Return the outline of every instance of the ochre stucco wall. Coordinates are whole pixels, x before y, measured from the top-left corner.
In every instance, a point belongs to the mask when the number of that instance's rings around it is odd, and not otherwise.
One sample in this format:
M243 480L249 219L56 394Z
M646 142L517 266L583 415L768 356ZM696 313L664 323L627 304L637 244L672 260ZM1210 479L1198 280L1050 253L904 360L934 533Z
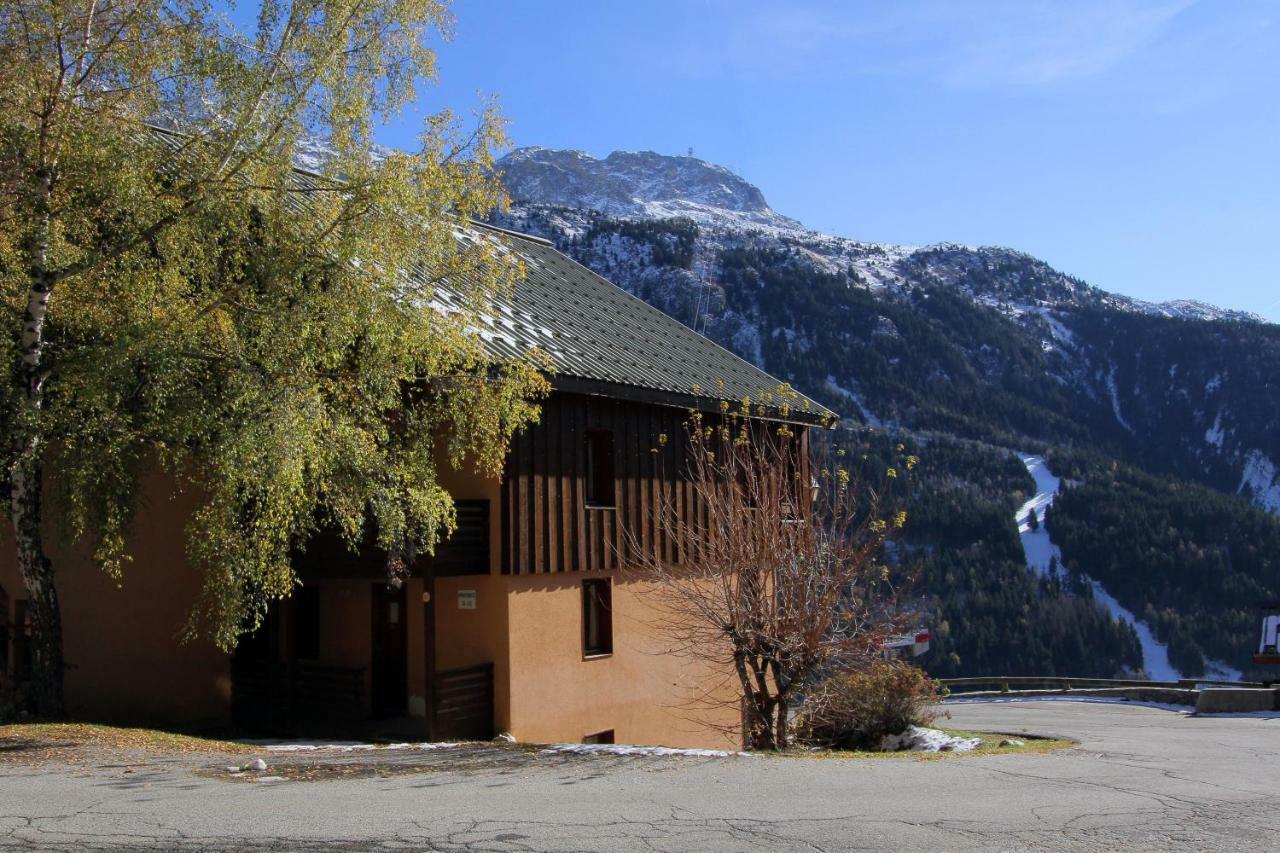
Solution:
M62 610L67 668L65 686L70 713L81 718L112 721L184 723L193 726L221 724L227 722L230 682L228 657L203 638L181 644L180 635L201 588L202 576L188 564L185 553L185 526L194 504L191 495L174 493L172 479L156 474L144 478L131 547L132 562L126 564L119 582L97 569L81 549L69 547L47 523L45 541L55 569ZM0 581L12 600L26 597L15 563L11 533L6 523L0 542Z
M509 578L509 634L511 685L511 732L520 740L577 742L587 735L612 729L618 742L684 747L738 748L740 716L726 673L672 652L672 639L661 630L662 608L644 583L624 579L619 573L591 573ZM613 654L607 657L583 659L581 580L586 577L613 577ZM725 701L706 706L705 691L716 688Z

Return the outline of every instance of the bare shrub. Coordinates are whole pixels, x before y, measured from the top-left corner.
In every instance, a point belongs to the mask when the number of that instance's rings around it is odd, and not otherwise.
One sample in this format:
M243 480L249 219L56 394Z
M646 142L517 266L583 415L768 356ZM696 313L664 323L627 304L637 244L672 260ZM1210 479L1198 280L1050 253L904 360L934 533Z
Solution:
M944 689L919 668L902 661L878 661L860 670L838 673L822 681L806 695L797 719L798 737L808 743L842 749L874 749L884 736L901 733L911 725L926 726L940 715Z

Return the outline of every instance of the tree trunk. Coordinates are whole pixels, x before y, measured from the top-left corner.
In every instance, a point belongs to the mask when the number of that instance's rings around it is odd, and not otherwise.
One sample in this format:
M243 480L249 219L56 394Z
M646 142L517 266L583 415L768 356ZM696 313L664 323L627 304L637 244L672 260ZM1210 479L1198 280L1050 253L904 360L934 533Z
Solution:
M53 169L47 166L37 172L36 214L30 249L30 284L20 343L21 360L18 367L22 382L22 409L17 415L14 443L8 471L10 510L18 565L27 593L32 635L31 703L39 717L61 717L65 712L63 689L64 665L60 609L54 582L53 568L44 551L41 526L44 446L41 417L47 368L43 363L44 346L43 331L54 281L48 272L51 220L49 205L54 179Z
M750 750L767 751L774 749L771 698L760 686L748 670L747 655L742 652L736 652L734 658L735 668L739 676L744 706L744 747Z
M767 709L768 699L758 694L751 694L747 700L748 711L746 744L748 749L755 751L772 751L776 749L771 714Z
M776 699L774 714L776 719L774 726L774 738L777 750L786 750L789 746L789 704L786 695L779 695Z
M42 718L58 718L65 714L63 687L64 664L60 609L51 563L44 553L41 531L42 476L43 468L40 459L42 448L38 440L32 440L22 449L9 471L10 485L10 510L19 567L28 597L28 609L32 631L30 642L32 661L30 702L35 713Z

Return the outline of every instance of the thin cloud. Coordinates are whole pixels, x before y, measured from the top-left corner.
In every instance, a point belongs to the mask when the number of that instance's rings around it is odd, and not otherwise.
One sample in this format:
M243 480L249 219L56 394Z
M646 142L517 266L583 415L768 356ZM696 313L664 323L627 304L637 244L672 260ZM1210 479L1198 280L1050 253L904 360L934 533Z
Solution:
M964 38L937 64L937 70L946 82L962 86L985 87L1002 85L1035 86L1097 76L1113 69L1155 40L1175 17L1191 5L1190 0L1177 0L1173 2L1087 3L1059 4L1032 3L998 4L992 14L980 16L966 28L962 21L954 21Z
M1172 20L1195 0L1079 0L1069 3L1023 0L954 3L928 0L887 6L876 4L834 7L807 5L768 9L739 19L724 47L731 62L752 63L759 73L788 75L816 71L922 77L956 88L1034 87L1096 76L1111 70L1160 37Z

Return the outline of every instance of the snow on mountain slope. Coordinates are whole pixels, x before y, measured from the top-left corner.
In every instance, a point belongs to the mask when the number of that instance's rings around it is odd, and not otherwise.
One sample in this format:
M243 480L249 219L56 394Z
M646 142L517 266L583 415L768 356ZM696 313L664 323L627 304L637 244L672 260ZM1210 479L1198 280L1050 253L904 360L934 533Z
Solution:
M497 161L498 169L512 199L518 204L589 211L611 217L630 219L687 218L709 230L756 233L757 238L775 238L809 252L818 265L828 269L853 269L870 287L905 285L920 277L973 283L989 281L992 268L1012 263L1034 267L1028 283L1015 276L1016 291L998 292L969 288L971 296L994 296L1024 312L1048 304L1104 304L1120 310L1187 319L1265 322L1250 312L1223 309L1193 300L1174 300L1157 304L1099 291L1018 251L1002 247L971 247L947 242L924 247L859 241L806 229L800 222L770 209L761 190L725 167L690 156L671 156L650 152L616 151L600 160L584 152L531 146L518 148ZM1037 299L1021 299L1028 287L1038 291ZM915 268L905 271L897 268L909 260Z
M1028 568L1043 577L1049 575L1053 566L1061 562L1061 551L1052 542L1044 517L1057 495L1062 481L1052 473L1042 456L1020 452L1019 457L1035 481L1037 491L1018 511L1016 521L1026 557ZM1132 624L1141 644L1144 670L1149 678L1159 681L1176 681L1182 677L1169 661L1167 645L1157 641L1149 626L1124 607L1096 581L1086 578L1095 598L1117 619ZM1030 523L1030 516L1033 509L1041 521L1034 530Z
M1019 452L1019 457L1035 481L1036 492L1019 509L1015 517L1028 567L1040 577L1049 577L1062 560L1061 551L1052 541L1044 516L1053 504L1061 486L1061 479L1053 474L1042 456ZM1184 677L1170 662L1167 645L1156 638L1150 626L1125 607L1097 581L1085 575L1081 577L1089 587L1093 596L1115 619L1132 624L1141 646L1144 670L1149 678L1156 681L1175 681ZM1213 679L1239 680L1243 675L1223 662L1206 659L1207 674ZM1033 510L1040 522L1033 528L1030 520Z
M1100 290L1023 252L996 246L974 247L951 243L918 246L873 243L811 231L772 210L759 190L727 169L694 158L617 152L601 160L579 152L524 147L498 162L514 204L497 224L547 237L580 262L767 370L867 425L968 424L968 430L1000 413L1012 413L987 433L1018 431L1038 440L1078 440L1085 429L1093 442L1139 453L1160 435L1159 460L1174 460L1178 474L1227 491L1239 490L1270 509L1280 502L1264 464L1245 468L1255 449L1262 459L1280 460L1280 445L1267 438L1280 428L1280 413L1268 410L1264 394L1253 404L1240 403L1248 377L1235 377L1229 390L1204 383L1215 370L1223 374L1256 344L1275 338L1275 352L1252 358L1255 385L1280 352L1280 338L1249 316L1190 301L1152 304ZM1143 319L1186 319L1186 329L1163 323L1163 350L1155 351ZM1028 404L1044 410L1035 418L1014 415ZM953 404L940 389L927 391L936 382L955 392ZM955 305L950 297L965 300L975 311ZM1159 376L1137 374L1158 364ZM1012 322L1013 329L992 320L993 314Z
M1226 309L1196 300L1180 299L1157 303L1147 303L1151 313L1176 318L1209 321L1229 321L1263 323L1268 322L1256 313L1240 310Z
M1275 514L1280 514L1280 472L1275 463L1259 450L1252 450L1246 458L1240 486L1239 493L1251 498L1255 504Z
M1061 560L1061 552L1051 541L1047 527L1043 522L1046 511L1052 504L1060 486L1060 479L1053 475L1042 456L1020 453L1019 457L1033 478L1037 491L1019 509L1015 517L1028 567L1041 577L1050 577ZM1030 518L1034 511L1038 522L1033 526Z
M801 223L772 211L760 190L726 168L692 157L671 157L649 152L614 152L600 161L581 151L528 147L517 149L500 160L498 165L509 193L517 200L533 200L545 204L594 210L611 216L659 218L685 216L702 225L729 227L763 227L784 230L802 230Z

